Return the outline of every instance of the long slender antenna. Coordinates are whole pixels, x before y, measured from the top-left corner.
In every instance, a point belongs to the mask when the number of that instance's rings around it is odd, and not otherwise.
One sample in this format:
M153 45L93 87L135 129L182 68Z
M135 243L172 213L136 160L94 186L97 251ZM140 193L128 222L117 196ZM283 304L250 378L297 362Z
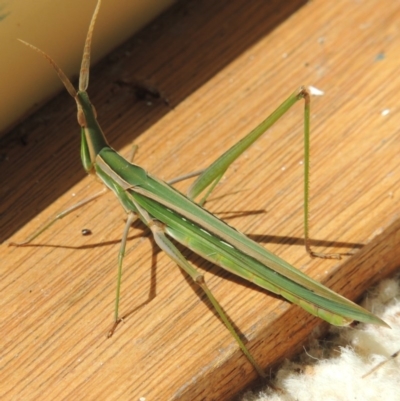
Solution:
M90 60L91 44L93 31L96 19L100 8L101 0L98 0L97 4L90 23L85 43L83 54L81 67L80 71L79 86L79 91L86 91L89 83L89 76Z
M73 98L76 98L77 94L75 89L74 87L68 78L58 65L57 65L53 59L40 49L32 45L31 44L20 39L18 39L20 42L29 47L37 52L49 62L52 66L58 75L60 79L69 93Z

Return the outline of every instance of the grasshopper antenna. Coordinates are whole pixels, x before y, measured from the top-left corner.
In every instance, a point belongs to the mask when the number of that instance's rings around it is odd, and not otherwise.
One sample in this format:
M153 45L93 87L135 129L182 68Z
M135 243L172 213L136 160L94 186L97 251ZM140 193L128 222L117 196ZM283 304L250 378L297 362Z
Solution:
M79 91L85 92L88 86L89 82L90 55L91 49L92 36L94 27L101 4L101 0L98 0L97 4L90 23L85 43L82 60L80 72L79 83Z

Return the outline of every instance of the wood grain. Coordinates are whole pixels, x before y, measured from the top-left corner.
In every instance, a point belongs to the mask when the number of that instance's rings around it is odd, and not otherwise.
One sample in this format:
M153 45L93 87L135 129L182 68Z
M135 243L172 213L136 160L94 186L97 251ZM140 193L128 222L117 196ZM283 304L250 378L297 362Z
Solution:
M181 2L93 69L89 91L103 127L113 147L125 154L133 141L140 146L136 162L164 180L206 166L261 121L296 88L305 83L326 91L323 97L312 98L312 236L315 249L356 253L340 261L310 260L302 245L302 105L296 106L231 168L207 205L211 211L314 278L347 297L357 299L370 285L394 271L400 262L399 182L400 174L399 90L400 10L399 1L381 0L328 2L317 0L304 5L301 1L204 1ZM1 244L1 332L0 392L2 400L32 399L138 400L228 400L256 379L256 373L200 293L164 254L158 252L147 232L138 223L133 227L128 244L122 290L122 313L132 313L111 339L105 339L113 317L117 252L124 222L124 214L111 193L74 213L37 239L32 247L16 248ZM64 92L1 141L1 241L22 240L53 214L102 187L85 175L79 160L79 138L73 101ZM320 321L292 305L230 275L187 252L188 259L206 272L206 281L248 343L253 355L267 370L295 352ZM169 103L154 99L151 106L135 97L134 83L138 81L154 86ZM80 234L85 227L94 233L87 237Z

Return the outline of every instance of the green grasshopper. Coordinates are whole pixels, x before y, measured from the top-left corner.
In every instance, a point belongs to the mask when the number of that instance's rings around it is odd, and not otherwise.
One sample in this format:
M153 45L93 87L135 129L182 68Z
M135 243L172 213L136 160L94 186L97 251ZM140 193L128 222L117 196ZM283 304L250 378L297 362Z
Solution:
M129 162L110 147L98 123L95 110L90 101L86 91L89 79L90 53L92 35L101 0L98 0L89 28L84 47L78 91L52 59L41 50L27 43L22 42L39 53L50 62L68 91L77 103L78 122L81 127L81 157L83 166L88 173L94 174L115 194L128 216L124 230L118 257L118 269L114 324L108 335L110 337L119 323L123 320L119 313L119 307L122 267L128 232L133 221L138 217L151 231L155 241L164 252L200 286L226 326L258 373L264 377L264 372L254 359L230 322L222 308L206 285L204 278L184 257L171 240L178 242L209 261L272 292L280 295L314 315L338 326L350 324L353 320L387 326L380 318L315 281L230 226L203 208L204 202L232 163L237 158L300 99L305 99L304 119L305 155L305 199L304 204L306 249L312 256L333 257L338 255L325 255L313 253L309 246L308 221L309 131L310 97L306 89L301 88L290 96L264 121L205 170L191 175L199 175L185 196L165 182L151 175L141 167ZM26 245L56 221L92 198L62 213L37 231L24 242L12 245ZM198 204L194 200L202 192L207 192Z

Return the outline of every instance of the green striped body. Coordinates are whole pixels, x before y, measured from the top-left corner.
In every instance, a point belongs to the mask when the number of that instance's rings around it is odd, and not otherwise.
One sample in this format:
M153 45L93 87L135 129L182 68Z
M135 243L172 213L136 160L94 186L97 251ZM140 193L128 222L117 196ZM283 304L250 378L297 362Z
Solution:
M303 308L310 313L335 325L346 325L354 320L382 325L386 325L383 321L363 308L330 290L321 284L313 280L303 273L233 228L164 182L150 175L142 168L127 161L110 148L103 148L96 160L96 172L109 188L114 191L126 210L134 210L135 201L154 218L165 225L165 232L173 239L210 261L229 271L254 283L263 288L280 295Z

